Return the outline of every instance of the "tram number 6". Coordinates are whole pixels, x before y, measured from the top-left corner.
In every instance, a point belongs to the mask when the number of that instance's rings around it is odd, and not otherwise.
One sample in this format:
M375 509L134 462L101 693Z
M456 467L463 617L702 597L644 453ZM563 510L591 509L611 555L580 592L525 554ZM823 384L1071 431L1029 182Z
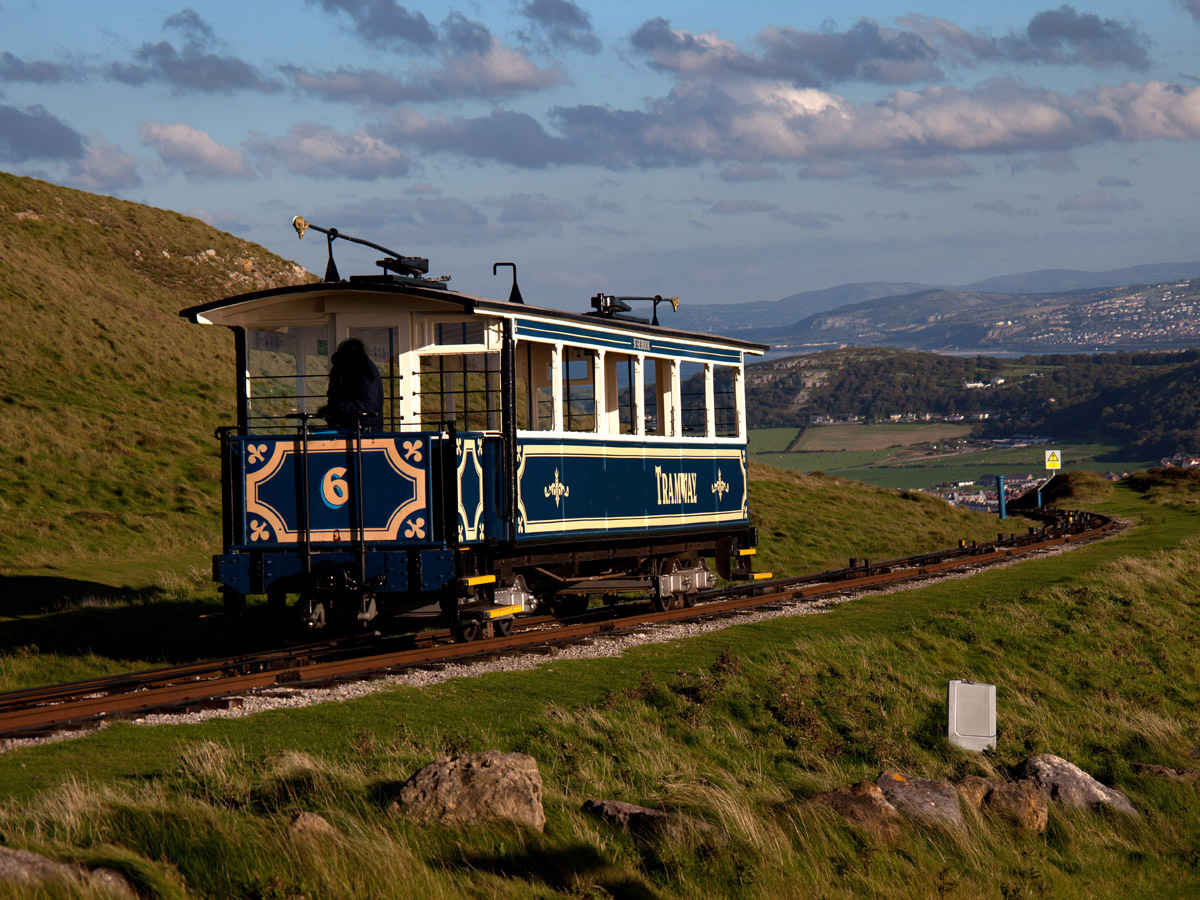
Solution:
M337 509L344 505L350 496L347 483L344 479L347 469L343 467L335 467L326 472L322 480L321 489L323 502L331 509Z

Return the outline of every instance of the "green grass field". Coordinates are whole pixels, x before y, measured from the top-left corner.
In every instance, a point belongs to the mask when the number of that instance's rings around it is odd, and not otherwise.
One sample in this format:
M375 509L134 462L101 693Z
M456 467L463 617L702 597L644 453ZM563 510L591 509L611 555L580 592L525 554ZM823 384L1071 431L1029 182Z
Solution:
M754 429L749 432L748 439L749 450L750 454L765 453L784 453L802 431L795 428L769 428L767 429Z
M1139 524L1108 541L911 591L860 599L818 616L737 626L707 636L635 649L619 659L552 661L537 671L452 680L431 688L394 688L350 702L181 727L114 726L87 738L0 755L0 775L8 799L0 808L0 830L7 845L117 868L148 897L346 897L405 896L592 897L1007 897L1190 896L1200 889L1197 785L1160 782L1133 771L1139 761L1183 767L1200 739L1200 670L1193 647L1200 615L1193 586L1200 578L1200 523L1192 494L1166 493L1153 504L1122 488L1105 508ZM1023 758L1038 752L1056 752L1129 794L1140 819L1052 807L1046 835L1022 835L1002 820L970 813L963 837L907 825L896 844L882 843L805 801L811 794L894 770L929 778L1002 777ZM537 758L544 782L545 834L510 826L453 829L419 825L387 812L401 781L436 755L491 748L526 752ZM956 676L997 684L1001 742L994 753L978 754L954 748L943 738L945 681ZM579 811L594 796L678 809L712 823L728 836L716 845L683 837L640 840L598 823ZM340 831L334 841L301 844L288 834L287 820L298 809L319 812Z
M918 424L836 425L809 428L795 449L799 452L878 450L965 438L970 434L971 426L947 423L924 423Z
M755 450L771 442L757 443L751 431L751 457L754 461L803 473L818 471L893 489L908 490L928 487L945 482L974 481L988 475L1049 474L1044 467L1046 449L1057 449L1063 457L1063 471L1118 472L1134 471L1157 465L1157 460L1112 458L1119 449L1114 445L1095 443L1058 443L1027 448L972 450L961 452L919 447L927 441L945 441L959 436L954 433L939 433L935 439L919 429L931 426L880 425L876 426L833 426L808 429L795 452ZM806 449L837 446L844 449Z

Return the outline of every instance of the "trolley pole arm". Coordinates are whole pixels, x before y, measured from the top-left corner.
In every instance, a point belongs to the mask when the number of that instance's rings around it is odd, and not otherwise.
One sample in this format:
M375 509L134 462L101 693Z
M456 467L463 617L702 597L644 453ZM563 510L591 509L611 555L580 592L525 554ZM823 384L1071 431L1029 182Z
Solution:
M378 250L388 256L376 263L384 269L407 275L423 275L428 272L429 263L427 258L415 257L406 257L393 250L371 241L343 234L336 228L328 229L309 224L302 215L293 217L292 224L299 238L303 238L306 231L310 228L326 235L329 254L325 279L326 283L340 280L333 258L332 246L334 239L342 239Z

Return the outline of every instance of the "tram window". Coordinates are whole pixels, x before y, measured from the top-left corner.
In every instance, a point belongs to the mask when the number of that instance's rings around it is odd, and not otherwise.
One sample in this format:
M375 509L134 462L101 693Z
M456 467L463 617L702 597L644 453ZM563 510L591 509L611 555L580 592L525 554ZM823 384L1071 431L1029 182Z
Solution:
M737 437L739 433L739 414L737 404L737 381L738 371L737 367L716 365L713 369L714 399L713 408L715 423L715 434L719 437Z
M595 351L577 347L563 347L562 368L563 427L567 432L595 432L595 426Z
M523 341L519 341L516 348L514 381L515 393L515 407L518 430L550 431L554 426L551 363L552 345Z
M460 322L437 322L434 326L434 344L441 346L468 345L484 345L486 341L486 330L484 321L477 320Z
M247 376L249 428L257 432L273 432L294 428L298 422L292 416L298 412L314 412L324 403L328 384L330 353L327 328L323 326L283 327L272 330L249 329L246 336Z
M668 435L671 412L670 395L670 361L648 357L643 361L644 410L643 414L645 435Z
M681 396L680 400L682 431L685 436L704 437L707 433L706 367L703 363L685 362L680 365L680 374Z
M635 434L636 410L634 357L625 354L607 353L605 357L606 381L606 400L609 414L608 431L614 434Z
M420 421L424 428L439 428L443 422L453 422L458 429L471 431L500 430L501 389L499 353L469 353L464 354L423 354L420 358Z

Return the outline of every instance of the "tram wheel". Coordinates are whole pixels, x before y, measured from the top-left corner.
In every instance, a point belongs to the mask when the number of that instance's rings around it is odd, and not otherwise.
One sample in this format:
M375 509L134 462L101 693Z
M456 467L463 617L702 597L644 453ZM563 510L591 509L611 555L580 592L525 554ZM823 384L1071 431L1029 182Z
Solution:
M461 643L468 643L479 639L483 633L483 624L477 621L460 621L451 624L451 633L455 641Z
M324 600L316 599L310 594L302 594L297 604L296 609L299 614L299 622L310 632L323 630L328 623L328 611Z
M668 594L662 594L656 591L651 595L652 607L657 612L665 612L673 607L674 595Z
M495 637L509 637L513 631L514 622L512 618L493 620L493 631Z

